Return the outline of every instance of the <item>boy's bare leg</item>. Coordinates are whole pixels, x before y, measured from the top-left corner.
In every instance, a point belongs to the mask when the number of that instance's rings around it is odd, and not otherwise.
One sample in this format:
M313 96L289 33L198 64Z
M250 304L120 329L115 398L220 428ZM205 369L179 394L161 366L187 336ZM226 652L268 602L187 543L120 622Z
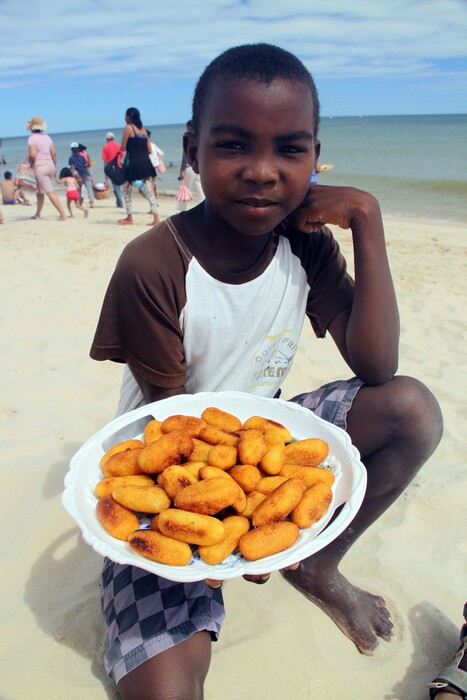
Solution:
M166 700L170 698L177 700L201 700L204 696L203 685L209 669L211 654L211 636L209 632L197 632L186 640L148 660L122 678L116 687L124 700Z
M438 445L442 432L442 417L437 401L428 389L418 381L405 377L397 377L384 385L373 387L365 386L360 389L348 414L347 429L355 445L359 450L368 472L368 487L362 507L348 528L333 542L324 549L303 561L297 570L282 572L286 579L330 616L339 627L357 646L362 653L370 655L378 643L377 636L389 641L392 635L393 625L383 598L371 594L351 584L337 569L341 559L362 533L397 499Z

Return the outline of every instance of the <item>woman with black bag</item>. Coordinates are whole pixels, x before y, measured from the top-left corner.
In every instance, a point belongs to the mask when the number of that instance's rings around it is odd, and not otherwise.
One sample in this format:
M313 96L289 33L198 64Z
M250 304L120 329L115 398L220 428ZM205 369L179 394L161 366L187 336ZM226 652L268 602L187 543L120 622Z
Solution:
M155 169L150 159L151 145L147 132L143 125L139 110L132 107L126 110L125 119L126 125L123 132L121 147L126 154L125 161L126 179L122 186L122 193L127 215L125 219L118 220L120 225L133 225L132 206L132 188L134 180L141 180L147 197L149 201L151 213L153 217L152 225L159 223L159 217L157 213L157 203L154 193L152 180L156 175Z

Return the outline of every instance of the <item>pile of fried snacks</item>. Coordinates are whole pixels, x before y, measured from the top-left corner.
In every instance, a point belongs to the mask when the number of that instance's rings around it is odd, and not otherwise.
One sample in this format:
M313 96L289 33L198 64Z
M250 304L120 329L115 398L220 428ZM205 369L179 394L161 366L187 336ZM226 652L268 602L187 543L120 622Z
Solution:
M172 566L185 566L190 562L195 545L200 558L209 565L217 565L238 549L246 560L253 561L284 551L297 541L301 528L308 528L322 517L332 501L333 471L319 465L328 457L328 443L316 437L293 441L291 432L278 422L259 416L252 416L242 423L236 416L215 407L207 407L200 416L173 415L161 421L153 419L146 426L141 440L133 439L116 444L104 454L100 461L103 478L95 487L97 516L102 526L111 536L128 542L132 550L153 561ZM140 518L151 516L149 529L141 529Z

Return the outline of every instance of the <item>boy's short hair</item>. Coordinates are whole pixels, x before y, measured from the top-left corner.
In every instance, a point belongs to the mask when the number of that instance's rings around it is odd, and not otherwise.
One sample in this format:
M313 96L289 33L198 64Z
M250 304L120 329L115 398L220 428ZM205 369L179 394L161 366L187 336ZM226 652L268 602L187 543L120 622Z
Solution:
M5 171L4 174L4 178L7 180L12 178L12 172L8 171Z
M218 80L224 82L229 81L233 82L244 79L255 80L268 85L276 79L283 79L297 82L307 86L310 92L313 105L314 123L314 137L318 135L320 112L319 98L313 78L302 62L293 54L279 47L264 43L242 45L228 49L217 57L207 66L199 79L195 89L192 105L192 121L195 134L199 132L200 122L204 106Z

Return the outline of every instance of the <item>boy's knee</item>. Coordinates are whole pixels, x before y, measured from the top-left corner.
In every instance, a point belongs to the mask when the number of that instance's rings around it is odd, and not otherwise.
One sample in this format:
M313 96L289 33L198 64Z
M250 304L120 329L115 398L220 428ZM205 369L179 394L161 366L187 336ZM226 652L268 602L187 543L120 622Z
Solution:
M411 377L399 376L392 379L393 391L392 397L394 413L397 418L399 430L416 443L423 444L432 451L436 448L441 438L443 430L443 421L440 407L437 400L430 390L420 381Z

